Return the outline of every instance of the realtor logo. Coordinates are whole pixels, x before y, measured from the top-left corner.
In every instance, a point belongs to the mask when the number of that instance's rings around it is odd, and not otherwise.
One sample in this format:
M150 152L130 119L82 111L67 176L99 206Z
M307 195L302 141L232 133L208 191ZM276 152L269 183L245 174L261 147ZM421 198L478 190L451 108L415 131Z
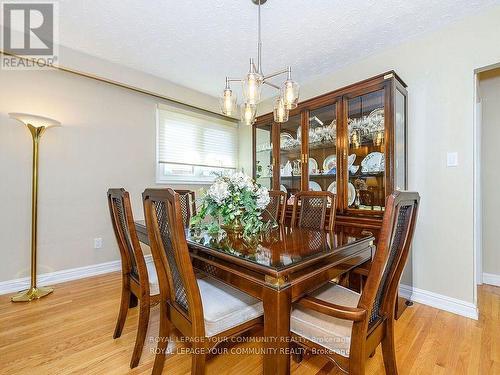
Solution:
M2 50L8 54L2 54L2 62L1 67L5 69L34 69L52 66L57 58L57 39L58 23L56 22L57 10L57 3L53 2L22 2L6 1L2 3Z

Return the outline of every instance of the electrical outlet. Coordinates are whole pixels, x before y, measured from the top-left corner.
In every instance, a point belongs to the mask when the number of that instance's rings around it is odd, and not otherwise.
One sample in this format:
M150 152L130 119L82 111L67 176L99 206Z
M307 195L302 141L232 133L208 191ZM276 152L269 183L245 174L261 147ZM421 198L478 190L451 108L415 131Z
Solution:
M103 239L101 238L94 238L94 249L101 249L103 246Z

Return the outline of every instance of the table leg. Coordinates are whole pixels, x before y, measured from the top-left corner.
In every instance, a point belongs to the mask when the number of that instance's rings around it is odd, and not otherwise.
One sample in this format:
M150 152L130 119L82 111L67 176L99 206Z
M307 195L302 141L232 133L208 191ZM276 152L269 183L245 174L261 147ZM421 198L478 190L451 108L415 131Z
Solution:
M264 335L266 339L264 343L265 353L263 360L263 371L264 375L286 375L290 374L290 353L289 349L290 331L291 297L290 288L279 290L268 288L264 288L263 293L264 319Z

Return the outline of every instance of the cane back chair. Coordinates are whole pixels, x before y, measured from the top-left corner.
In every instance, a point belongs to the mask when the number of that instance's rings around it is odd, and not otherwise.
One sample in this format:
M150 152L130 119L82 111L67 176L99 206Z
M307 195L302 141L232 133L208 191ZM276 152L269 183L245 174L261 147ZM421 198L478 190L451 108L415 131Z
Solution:
M135 307L139 301L139 318L135 344L130 364L131 368L137 367L143 348L149 321L150 307L159 303L159 287L154 264L150 262L146 262L137 236L130 201L129 193L122 188L117 189L109 189L107 195L111 219L121 258L122 274L122 288L120 308L113 337L115 339L121 336L129 307Z
M190 220L192 216L196 215L196 207L195 192L190 190L184 190L176 189L175 192L179 194L179 197L181 208L183 223L185 228L189 227Z
M387 199L379 245L375 253L365 288L361 294L332 283L323 286L313 293L299 300L292 311L291 325L292 339L307 350L313 349L322 353L345 373L354 374L365 374L365 360L373 354L381 342L386 373L392 375L397 375L394 338L395 308L397 291L402 272L407 260L417 218L419 199L418 193L408 192L394 192Z
M262 218L263 216L263 221L267 221L274 220L279 224L283 224L284 222L286 207L286 200L287 196L284 192L277 190L269 190L270 201L263 213Z
M192 366L191 373L199 375L205 373L206 354L225 338L238 335L262 324L263 307L261 302L253 297L209 276L195 274L188 250L182 218L179 195L171 189L146 189L143 194L143 199L147 229L154 261L159 280L161 300L160 307L160 332L153 370L153 374L161 374L172 324L193 343Z
M292 217L292 227L296 226L301 227L321 230L325 229L332 230L335 222L336 202L336 195L327 191L322 191L318 192L314 191L304 191L296 194L293 206Z

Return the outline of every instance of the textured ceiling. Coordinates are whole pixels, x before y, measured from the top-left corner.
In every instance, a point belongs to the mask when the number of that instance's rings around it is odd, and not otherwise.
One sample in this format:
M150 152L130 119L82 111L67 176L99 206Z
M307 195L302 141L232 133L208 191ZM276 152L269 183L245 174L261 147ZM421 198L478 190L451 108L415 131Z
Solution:
M225 76L241 77L248 69L248 57L256 57L257 7L249 0L84 0L60 0L60 42L65 46L149 73L212 95L218 95L223 88ZM499 4L500 0L320 0L269 0L262 6L263 66L265 74L291 64L296 80L303 83L419 34L429 31L493 4Z

